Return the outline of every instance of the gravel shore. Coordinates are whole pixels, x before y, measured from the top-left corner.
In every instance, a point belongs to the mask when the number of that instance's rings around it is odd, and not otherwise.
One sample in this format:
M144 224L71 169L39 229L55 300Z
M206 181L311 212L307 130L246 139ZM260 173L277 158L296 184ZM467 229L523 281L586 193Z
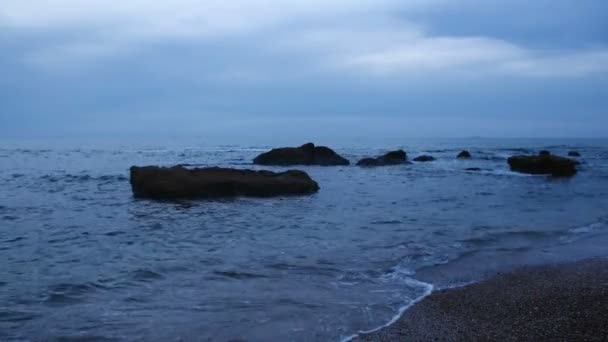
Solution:
M459 288L436 291L408 310L395 324L370 334L361 336L356 340L363 341L608 341L608 259L592 259L574 263L523 268L510 273L501 274L484 281Z

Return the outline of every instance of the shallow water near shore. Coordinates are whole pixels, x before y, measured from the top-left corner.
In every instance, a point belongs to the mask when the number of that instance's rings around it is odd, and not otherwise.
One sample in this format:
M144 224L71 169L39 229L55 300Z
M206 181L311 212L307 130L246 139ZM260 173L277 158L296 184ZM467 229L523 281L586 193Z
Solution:
M324 142L354 163L362 157L376 155L389 149L404 148L411 158L423 153L437 157L435 162L377 168L341 167L294 167L308 172L322 188L313 196L275 198L163 202L133 199L127 171L131 165L169 165L220 166L260 169L250 164L254 156L275 146L263 145L215 145L192 141L167 144L126 143L100 144L12 142L0 146L0 259L0 340L30 341L73 339L112 341L227 341L231 339L297 341L336 340L386 324L404 307L428 292L428 282L445 286L476 280L487 271L559 258L564 261L600 254L608 236L608 140L445 139L389 141L373 144ZM543 148L561 156L574 149L582 154L579 174L571 179L510 173L505 159L514 154L535 153ZM458 160L454 157L464 148L473 153L473 160ZM482 168L478 173L463 170L472 167ZM263 167L277 171L287 169L279 167Z

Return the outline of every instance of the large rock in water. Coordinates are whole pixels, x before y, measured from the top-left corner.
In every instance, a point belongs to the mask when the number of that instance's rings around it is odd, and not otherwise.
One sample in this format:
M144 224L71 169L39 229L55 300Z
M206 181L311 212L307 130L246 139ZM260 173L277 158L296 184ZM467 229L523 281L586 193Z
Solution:
M508 158L508 163L512 171L530 174L549 174L555 176L574 176L577 172L576 165L580 164L577 161L567 158L551 155L542 150L542 153L536 156L515 156Z
M339 155L330 148L322 146L316 146L310 142L299 147L291 148L278 148L262 154L253 159L255 164L264 165L315 165L326 166L347 165L351 164L348 160Z
M357 163L358 166L371 167L377 166L396 165L403 164L407 163L407 155L405 151L401 150L395 150L397 151L392 151L385 154L376 158L365 158L361 160Z
M133 194L137 197L162 199L179 198L210 198L243 196L256 197L268 197L275 196L308 194L316 192L319 188L318 184L302 171L294 170L278 173L266 171L243 170L224 168L209 168L189 169L179 166L169 168L152 166L142 167L133 166L130 170L130 177Z

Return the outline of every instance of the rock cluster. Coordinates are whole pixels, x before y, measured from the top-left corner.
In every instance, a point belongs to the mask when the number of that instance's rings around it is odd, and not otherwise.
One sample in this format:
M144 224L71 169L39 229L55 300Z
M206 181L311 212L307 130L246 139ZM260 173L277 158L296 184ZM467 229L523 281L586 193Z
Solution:
M137 197L160 199L189 198L210 198L243 196L258 197L311 194L319 190L319 186L306 172L295 170L281 172L246 170L213 167L207 168L187 168L182 165L171 167L150 166L142 167L133 166L130 170L130 178L133 194ZM299 147L291 148L278 148L261 154L254 159L254 164L283 166L290 165L349 165L349 161L329 148L308 143ZM530 174L546 174L556 176L572 176L576 174L579 162L569 158L554 156L548 151L540 151L538 155L519 155L510 157L507 161L512 171ZM406 164L408 160L406 152L402 150L395 150L374 158L363 158L356 165L366 167ZM429 155L420 155L412 160L419 162L428 162L436 159ZM457 159L471 159L471 154L465 150L458 154ZM567 156L576 157L581 156L577 151L570 151ZM464 170L473 172L483 171L477 167L471 167Z

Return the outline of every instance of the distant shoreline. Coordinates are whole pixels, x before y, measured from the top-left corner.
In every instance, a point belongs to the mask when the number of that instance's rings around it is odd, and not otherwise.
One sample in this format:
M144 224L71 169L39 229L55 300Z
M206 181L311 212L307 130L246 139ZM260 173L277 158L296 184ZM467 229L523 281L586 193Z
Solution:
M430 341L434 340L449 341L476 340L504 341L509 340L559 340L582 341L603 341L608 339L608 258L595 258L572 263L528 267L524 267L512 272L497 275L489 279L462 287L437 291L426 297L409 309L393 324L376 332L361 335L354 341Z

